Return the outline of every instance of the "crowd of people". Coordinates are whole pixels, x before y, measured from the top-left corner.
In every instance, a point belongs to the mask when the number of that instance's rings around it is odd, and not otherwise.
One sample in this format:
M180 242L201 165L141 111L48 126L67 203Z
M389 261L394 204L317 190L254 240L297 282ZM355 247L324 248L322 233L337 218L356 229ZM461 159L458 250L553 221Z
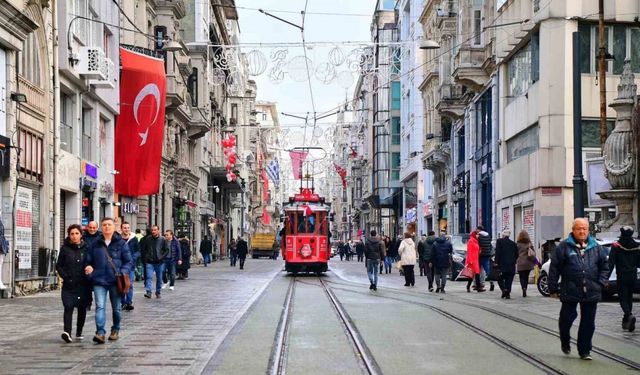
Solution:
M631 332L635 330L636 318L633 314L633 291L637 281L637 271L640 267L640 244L633 239L634 229L630 227L623 227L618 241L613 243L608 255L589 233L589 222L585 219L579 218L574 221L571 234L548 254L551 259L548 278L549 290L552 297L560 300L562 304L559 314L559 328L562 353L571 354L570 328L577 317L577 307L580 306L580 323L578 331L577 346L579 357L584 360L591 360L592 339L594 334L597 304L602 298L602 291L609 287L609 281L613 271L617 271L617 291L622 311L622 329ZM514 241L510 238L511 234L508 230L503 231L494 248L490 235L480 226L469 234L464 268L458 277L467 277L466 292L471 293L472 289L479 293L485 292L488 281L490 292L494 290L493 280L497 281L503 299L511 299L512 283L517 272L522 293L522 298L526 298L531 273L536 266L541 266L532 242L527 231L521 230ZM364 241L364 253L371 290L377 291L378 273L390 273L394 263L404 277L406 288L415 286L414 266L418 264L420 276L427 276L428 291L433 293L435 280L435 293L445 293L447 277L452 270L453 245L445 235L436 236L433 231L421 236L417 244L413 241L414 234L406 233L393 242L386 236L378 236L374 229Z

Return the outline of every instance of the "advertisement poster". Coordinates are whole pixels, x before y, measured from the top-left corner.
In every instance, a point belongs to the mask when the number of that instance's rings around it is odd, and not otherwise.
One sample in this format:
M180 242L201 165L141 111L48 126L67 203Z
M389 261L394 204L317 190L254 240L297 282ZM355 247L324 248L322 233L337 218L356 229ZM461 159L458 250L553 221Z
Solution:
M17 253L19 261L19 269L32 269L32 261L31 257L32 251L32 203L33 205L32 192L30 189L18 186L16 196L15 231L16 240L15 241L15 249Z

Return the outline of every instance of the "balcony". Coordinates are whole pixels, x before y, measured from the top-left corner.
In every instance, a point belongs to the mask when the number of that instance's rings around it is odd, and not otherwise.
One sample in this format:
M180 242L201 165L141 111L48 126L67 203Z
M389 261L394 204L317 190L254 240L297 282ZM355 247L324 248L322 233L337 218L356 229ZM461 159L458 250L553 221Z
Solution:
M480 92L489 80L490 74L495 68L495 61L492 52L492 44L488 43L479 47L473 46L468 42L462 45L457 52L454 58L453 74L452 75L457 83L463 85L473 92Z
M440 115L450 118L454 121L463 117L464 113L466 88L464 86L457 84L444 84L439 86L439 100L435 107L438 111Z
M426 141L423 147L423 156L422 158L423 168L430 170L436 173L449 167L451 159L449 141L444 142L439 139L432 139Z
M175 75L166 75L167 82L166 101L165 107L169 109L174 109L182 105L186 101L187 93L186 87L182 83Z
M191 115L191 119L188 123L187 133L189 138L193 140L203 137L207 132L211 130L211 122L208 115L209 111L207 108L202 108L192 107Z

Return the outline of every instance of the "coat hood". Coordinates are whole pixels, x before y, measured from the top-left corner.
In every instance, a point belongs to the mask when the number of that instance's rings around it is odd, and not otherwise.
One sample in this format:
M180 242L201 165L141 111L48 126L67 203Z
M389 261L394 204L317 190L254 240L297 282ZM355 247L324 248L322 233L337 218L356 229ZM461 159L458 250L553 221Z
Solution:
M585 251L588 251L598 246L598 244L595 240L590 234L587 239L587 245ZM573 238L573 234L569 234L569 235L566 240L567 244L574 248L577 248L577 244L574 237Z
M413 240L410 238L406 238L401 241L404 242L409 245L413 246L415 245Z
M377 237L369 237L368 240L369 241L373 243L379 243L380 241L381 240Z
M445 236L442 236L437 238L433 241L435 242L439 242L437 243L441 244L447 241L447 240Z

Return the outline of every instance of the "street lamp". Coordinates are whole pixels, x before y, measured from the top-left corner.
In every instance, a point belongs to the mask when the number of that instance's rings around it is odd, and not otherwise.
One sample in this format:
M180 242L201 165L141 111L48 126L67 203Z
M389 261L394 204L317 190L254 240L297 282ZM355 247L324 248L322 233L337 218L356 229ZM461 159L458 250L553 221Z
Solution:
M440 47L439 43L433 40L421 40L419 44L419 49L426 50L428 50L439 49Z
M441 135L436 135L433 133L427 133L426 136L426 140L431 140L437 138L441 138L442 140L443 136Z

